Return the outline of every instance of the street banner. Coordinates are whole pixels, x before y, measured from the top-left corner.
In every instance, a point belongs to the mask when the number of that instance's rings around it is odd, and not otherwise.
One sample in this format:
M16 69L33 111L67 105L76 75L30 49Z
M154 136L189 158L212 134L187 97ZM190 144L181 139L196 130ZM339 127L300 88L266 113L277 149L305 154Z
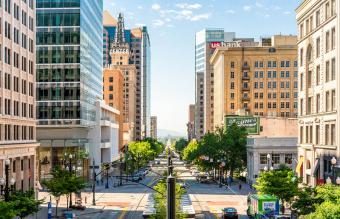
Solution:
M240 127L245 127L246 130L249 135L258 135L260 130L260 119L259 117L247 116L226 116L225 119L225 127L228 127L235 123Z

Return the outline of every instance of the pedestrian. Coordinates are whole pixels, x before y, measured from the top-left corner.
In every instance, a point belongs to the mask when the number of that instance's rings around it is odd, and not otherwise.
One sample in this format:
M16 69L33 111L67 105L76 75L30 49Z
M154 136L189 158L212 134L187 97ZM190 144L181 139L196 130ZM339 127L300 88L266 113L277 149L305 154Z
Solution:
M239 190L241 190L242 186L243 185L239 184Z

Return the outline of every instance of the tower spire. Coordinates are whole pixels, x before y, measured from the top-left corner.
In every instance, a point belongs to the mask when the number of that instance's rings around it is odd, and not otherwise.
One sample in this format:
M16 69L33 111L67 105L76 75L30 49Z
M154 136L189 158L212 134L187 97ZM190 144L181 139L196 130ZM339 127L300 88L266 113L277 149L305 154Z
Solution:
M117 28L115 36L115 43L125 43L125 36L124 32L125 32L124 22L124 18L122 13L119 13L118 19Z

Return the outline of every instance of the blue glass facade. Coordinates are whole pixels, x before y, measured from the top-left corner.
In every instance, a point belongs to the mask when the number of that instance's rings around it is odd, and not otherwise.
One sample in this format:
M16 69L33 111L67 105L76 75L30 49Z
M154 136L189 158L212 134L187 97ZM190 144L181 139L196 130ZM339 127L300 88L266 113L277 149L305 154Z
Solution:
M102 25L103 13L103 0L98 0L94 1L84 0L37 0L36 16L37 24L36 56L37 70L37 117L39 121L39 125L69 125L69 124L86 126L94 124L96 112L95 107L95 101L102 98L103 42L103 29Z

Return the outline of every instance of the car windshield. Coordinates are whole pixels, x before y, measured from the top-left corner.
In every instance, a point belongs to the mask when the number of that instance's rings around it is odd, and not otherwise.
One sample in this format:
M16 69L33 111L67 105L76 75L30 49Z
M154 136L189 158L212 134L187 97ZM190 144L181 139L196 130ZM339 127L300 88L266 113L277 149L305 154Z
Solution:
M224 211L227 212L236 212L236 209L232 208L225 208Z

